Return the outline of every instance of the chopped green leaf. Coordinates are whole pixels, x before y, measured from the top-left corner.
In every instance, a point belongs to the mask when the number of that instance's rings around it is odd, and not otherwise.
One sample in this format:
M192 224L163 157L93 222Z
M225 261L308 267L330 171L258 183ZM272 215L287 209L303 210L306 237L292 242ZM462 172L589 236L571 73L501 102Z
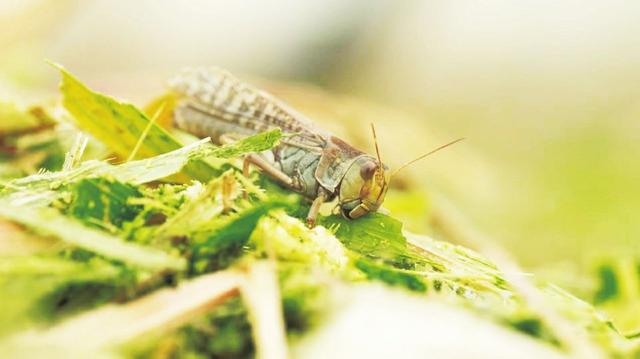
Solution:
M88 225L96 225L100 227L106 225L111 226L120 227L124 221L131 221L140 210L140 206L132 206L127 203L128 199L141 197L141 193L134 186L105 178L99 177L100 178L84 179L73 186L71 190L73 198L71 204L67 210L69 214L79 219Z
M74 117L77 125L107 145L122 158L127 158L136 146L146 129L148 130L137 152L139 157L145 158L160 155L180 148L184 145L161 127L156 124L150 124L150 119L140 110L133 105L92 91L59 65L54 65L61 71L63 79L61 85L64 106ZM258 152L266 150L274 146L280 139L282 135L279 128L244 139L229 145L211 149L208 155L220 158L228 158L251 152ZM207 180L220 173L203 159L193 159L184 170L192 177L201 180Z
M263 132L220 147L216 147L212 148L203 155L226 159L236 157L247 153L260 152L271 149L273 147L278 144L283 135L280 129L278 128L272 130Z
M144 113L133 105L92 91L62 67L54 64L61 72L62 76L61 91L63 95L63 103L65 107L73 116L78 127L90 133L96 138L105 144L122 158L127 158L133 150L150 121ZM184 145L159 126L153 123L139 149L138 154L140 158L151 157L179 149ZM190 176L205 181L218 172L203 160L196 160L188 165L186 171Z
M193 246L192 264L192 271L196 273L201 273L226 267L238 257L242 252L242 247L247 243L259 220L270 211L275 208L282 207L286 207L287 203L276 201L268 201L259 204L229 219L227 223L201 241L200 241Z
M128 162L115 166L103 161L92 160L83 162L77 167L62 171L40 173L7 182L4 186L6 191L10 193L17 192L23 195L28 194L40 194L59 190L65 186L86 178L94 176L111 176L122 182L137 184L141 184L164 178L180 171L190 160L199 155L211 145L205 139L177 150L147 159Z
M402 272L382 263L377 263L372 260L364 258L358 258L355 263L356 267L366 274L369 279L382 281L393 286L400 286L413 291L422 292L427 291L427 286L424 279L418 275Z
M0 323L5 324L0 327L0 335L18 329L31 322L40 322L57 316L63 310L67 312L78 307L69 302L54 299L55 293L60 294L70 287L74 287L78 290L82 287L93 293L92 298L87 298L79 305L85 307L89 306L89 302L96 303L96 290L107 287L126 285L122 269L103 260L92 260L88 262L81 262L69 260L56 255L11 257L0 257L0 291L3 295L3 309L0 313Z
M423 263L424 259L417 256L408 248L406 239L402 232L402 223L391 217L378 213L374 213L354 221L336 216L326 217L321 220L322 224L329 228L335 229L335 235L347 248L365 257L376 259L381 259L401 268L413 269L418 262Z
M133 243L128 243L119 238L112 236L100 231L86 227L77 221L62 215L57 210L46 208L35 208L12 206L4 200L0 202L0 216L22 224L42 234L55 236L68 243L111 259L121 261L131 265L152 270L158 270L169 269L179 271L185 269L186 263L184 259L175 257L153 248L143 247Z

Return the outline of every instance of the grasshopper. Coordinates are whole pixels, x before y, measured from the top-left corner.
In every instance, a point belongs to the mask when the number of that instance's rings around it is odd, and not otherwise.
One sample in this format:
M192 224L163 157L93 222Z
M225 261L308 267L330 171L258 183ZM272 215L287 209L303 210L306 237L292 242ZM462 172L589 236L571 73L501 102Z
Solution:
M279 145L268 151L247 155L244 160L243 170L247 175L250 164L256 166L285 187L301 194L313 201L307 216L307 225L314 226L321 204L337 199L337 207L345 218L354 219L378 210L384 201L392 175L381 160L374 129L372 124L377 157L357 149L328 132L317 127L306 117L272 96L241 81L225 71L213 68L186 69L168 83L179 98L173 113L175 127L199 137L210 137L214 143L223 144L235 141L240 138L279 127L286 136ZM458 141L456 140L418 158L411 163Z

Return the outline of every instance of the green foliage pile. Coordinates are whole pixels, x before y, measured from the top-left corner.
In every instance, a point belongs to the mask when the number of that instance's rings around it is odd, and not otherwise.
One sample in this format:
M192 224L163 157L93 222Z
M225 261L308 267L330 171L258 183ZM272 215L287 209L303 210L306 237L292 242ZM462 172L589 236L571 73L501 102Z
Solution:
M91 91L61 67L63 104L75 129L60 135L56 130L60 126L43 109L24 111L0 102L0 143L2 187L0 194L0 217L42 240L43 245L34 252L0 256L0 289L4 304L0 316L0 335L7 337L28 328L54 326L73 313L84 312L108 303L125 303L164 287L174 286L197 276L230 268L244 268L255 260L268 258L276 263L287 336L292 342L322 323L333 302L331 298L338 288L374 283L422 296L450 301L502 325L564 350L565 345L511 287L497 267L469 249L405 232L401 223L388 215L374 214L353 222L332 215L321 218L319 226L310 230L302 222L309 204L299 196L284 190L255 172L247 179L239 171L238 160L243 154L267 150L277 144L282 135L278 130L255 135L228 146L216 147L205 139L183 144L170 131L155 124L137 107ZM243 302L235 296L188 325L155 338L133 338L122 356L195 357L251 357L256 351L251 332L251 319ZM540 283L538 287L556 310L588 333L591 341L609 355L631 355L634 346L589 305L551 285ZM90 135L90 146L102 143L117 159L87 158L81 130ZM80 136L65 157L63 149L73 134Z

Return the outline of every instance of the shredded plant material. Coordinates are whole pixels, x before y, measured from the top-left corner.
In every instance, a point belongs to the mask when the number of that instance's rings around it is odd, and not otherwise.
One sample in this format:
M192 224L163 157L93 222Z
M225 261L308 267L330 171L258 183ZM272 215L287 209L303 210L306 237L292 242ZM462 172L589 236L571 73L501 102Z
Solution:
M313 229L303 223L310 204L300 196L283 189L256 172L244 177L241 164L242 155L265 151L278 144L283 135L275 129L218 148L205 139L182 143L175 129L162 127L135 106L93 91L57 64L62 76L61 103L68 116L53 117L54 108L19 109L11 104L0 102L0 218L3 225L18 224L16 231L33 235L40 244L27 253L0 256L0 286L4 305L0 317L1 348L10 357L88 355L103 357L211 358L276 357L323 357L318 348L326 349L327 328L341 328L342 319L356 315L356 308L377 308L374 303L384 303L385 314L369 313L377 319L403 317L407 307L419 316L439 308L473 327L484 328L498 340L526 342L528 352L522 356L553 355L564 358L576 354L557 332L505 277L500 267L470 249L403 230L403 224L391 215L375 213L353 221L333 215L323 216ZM640 354L636 340L619 333L613 324L587 303L558 288L521 273L523 280L533 282L549 308L569 323L594 349L587 353L593 356L629 357ZM422 353L416 328L388 328L417 346L411 353ZM378 342L385 332L354 333ZM424 317L418 322L439 321L446 326L448 317ZM371 305L362 305L369 294L377 298ZM166 100L161 111L169 110L173 102ZM610 292L602 291L601 300L606 301ZM463 336L457 345L466 346Z

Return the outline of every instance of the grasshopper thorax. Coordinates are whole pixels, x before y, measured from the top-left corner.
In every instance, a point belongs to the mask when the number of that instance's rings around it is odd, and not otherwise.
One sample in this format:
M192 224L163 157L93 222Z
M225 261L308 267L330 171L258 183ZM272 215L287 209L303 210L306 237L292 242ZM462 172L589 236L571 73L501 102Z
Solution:
M390 178L386 167L375 158L371 156L365 155L357 158L347 170L341 182L338 196L339 206L342 213L346 218L353 219L360 217L370 212L374 212L380 207L384 200L387 191Z

